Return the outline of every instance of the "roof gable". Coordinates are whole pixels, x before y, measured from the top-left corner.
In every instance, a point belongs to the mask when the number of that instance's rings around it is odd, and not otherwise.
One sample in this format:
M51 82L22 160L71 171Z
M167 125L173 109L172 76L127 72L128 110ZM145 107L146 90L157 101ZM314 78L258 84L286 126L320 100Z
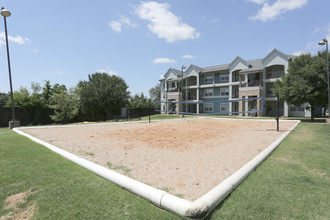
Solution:
M185 77L188 77L192 75L195 76L199 74L201 72L202 72L203 69L195 65L190 65L187 70L186 70L184 74L185 74Z
M237 56L229 65L229 68L231 66L237 61L241 62L247 65L248 67L248 62L241 58L242 57Z
M178 70L173 68L169 68L169 69L164 76L165 81L166 80L170 78L179 78L177 77L181 76L181 71Z
M278 54L281 56L282 56L288 59L289 58L291 58L289 56L280 51L275 48L262 60L263 64L266 60L270 58L270 56L277 53Z
M235 70L237 70L249 68L249 63L240 57L238 55L229 65L229 71L231 72Z
M290 56L287 55L276 49L275 49L269 53L262 61L263 66L268 67L266 66L277 65L285 65L288 61L289 58L290 60Z

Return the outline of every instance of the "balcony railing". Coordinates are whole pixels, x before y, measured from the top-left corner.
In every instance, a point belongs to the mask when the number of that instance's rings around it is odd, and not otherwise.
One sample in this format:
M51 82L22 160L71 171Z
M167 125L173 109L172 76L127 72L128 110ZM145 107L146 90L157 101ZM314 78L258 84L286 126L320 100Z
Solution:
M197 100L197 95L189 95L188 98L188 100Z
M267 72L266 75L266 79L279 78L281 78L284 73L283 71L275 71L271 72Z
M258 86L262 86L262 81L260 80L249 80L247 86L250 87Z
M187 86L196 86L197 85L197 81L194 81L190 82L188 80Z
M180 90L177 88L168 88L168 92L178 92Z
M233 93L232 94L232 98L239 98L239 93L237 92Z

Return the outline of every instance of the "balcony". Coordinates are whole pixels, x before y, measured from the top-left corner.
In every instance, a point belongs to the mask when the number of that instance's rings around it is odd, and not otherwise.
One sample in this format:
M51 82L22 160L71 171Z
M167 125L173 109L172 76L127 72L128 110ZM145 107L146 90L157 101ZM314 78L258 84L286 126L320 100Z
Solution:
M281 78L284 73L283 71L278 71L274 72L267 72L266 75L266 79L270 79Z
M187 82L187 86L196 86L197 84L197 79L193 79L195 80L188 80Z
M168 92L178 92L180 90L177 88L168 88Z
M262 85L262 80L248 80L247 87L263 86Z
M282 65L275 65L273 66L267 67L266 72L266 79L272 79L281 78L284 73L284 66Z
M191 96L188 96L187 102L188 101L190 101L197 100L197 96L195 95Z

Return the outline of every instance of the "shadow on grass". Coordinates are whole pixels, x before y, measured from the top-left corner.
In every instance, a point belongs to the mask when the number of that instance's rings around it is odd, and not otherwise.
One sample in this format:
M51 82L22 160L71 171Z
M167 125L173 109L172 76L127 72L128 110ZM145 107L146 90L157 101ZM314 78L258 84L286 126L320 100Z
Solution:
M213 217L216 212L220 210L221 210L221 209L223 205L223 204L227 202L227 200L229 200L231 196L231 193L221 202L213 209L212 210L207 216L207 217L203 219L205 220L210 220L214 219Z
M323 118L314 118L314 120L312 120L309 118L285 118L285 120L300 120L301 122L316 123L324 123L326 122L326 118L325 117Z

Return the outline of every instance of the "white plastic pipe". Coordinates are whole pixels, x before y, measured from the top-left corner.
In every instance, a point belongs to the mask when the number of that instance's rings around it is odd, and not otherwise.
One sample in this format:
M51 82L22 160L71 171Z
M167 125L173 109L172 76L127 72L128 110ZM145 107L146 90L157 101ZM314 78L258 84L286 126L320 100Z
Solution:
M42 145L85 168L133 193L142 197L150 201L154 204L167 210L184 217L203 218L216 206L231 192L255 169L272 153L283 140L301 121L296 121L297 123L288 131L287 131L278 139L262 152L249 162L221 183L215 187L203 196L193 202L177 197L166 192L155 188L141 182L115 172L99 165L77 156L36 138L20 130L21 129L29 129L27 128L14 128L13 131L30 139Z

